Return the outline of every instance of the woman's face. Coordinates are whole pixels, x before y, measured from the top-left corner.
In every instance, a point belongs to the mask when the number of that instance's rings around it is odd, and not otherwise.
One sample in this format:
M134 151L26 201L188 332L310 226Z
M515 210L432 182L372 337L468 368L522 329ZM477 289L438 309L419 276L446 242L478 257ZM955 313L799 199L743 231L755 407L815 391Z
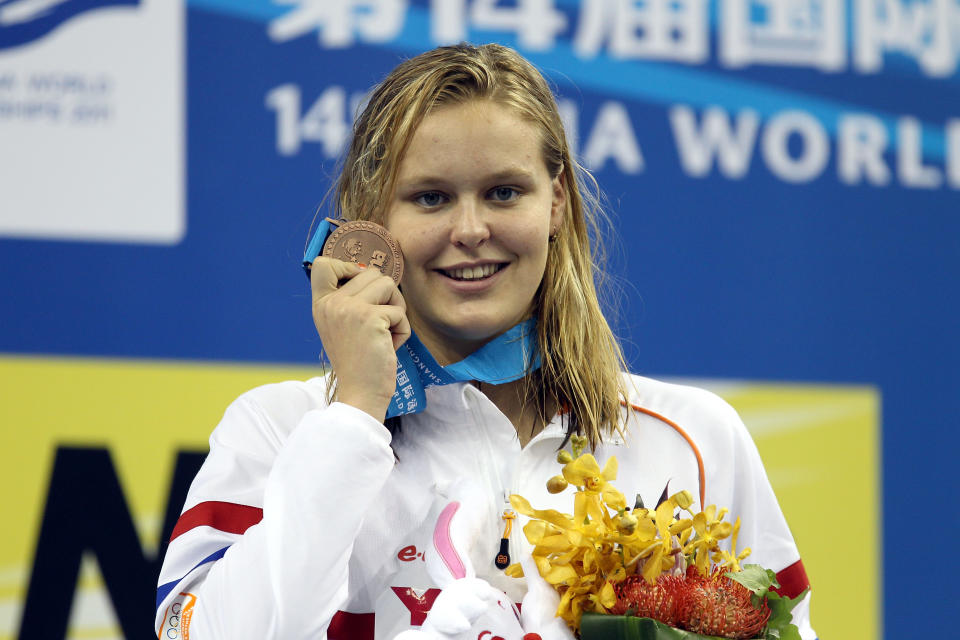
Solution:
M512 110L484 100L439 107L426 116L415 132L398 169L396 189L386 213L386 226L400 243L406 264L401 286L411 324L424 343L443 365L459 360L530 315L533 298L544 275L550 231L560 225L566 197L560 177L551 179L542 155L540 133L534 125L518 117Z

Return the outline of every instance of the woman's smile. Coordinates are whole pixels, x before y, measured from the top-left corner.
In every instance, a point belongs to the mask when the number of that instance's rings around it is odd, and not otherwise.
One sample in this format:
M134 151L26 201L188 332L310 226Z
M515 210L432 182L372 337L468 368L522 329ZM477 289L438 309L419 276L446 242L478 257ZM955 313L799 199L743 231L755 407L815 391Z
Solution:
M506 267L507 263L485 263L483 264L465 265L445 268L436 270L445 276L454 280L463 281L473 281L486 280Z

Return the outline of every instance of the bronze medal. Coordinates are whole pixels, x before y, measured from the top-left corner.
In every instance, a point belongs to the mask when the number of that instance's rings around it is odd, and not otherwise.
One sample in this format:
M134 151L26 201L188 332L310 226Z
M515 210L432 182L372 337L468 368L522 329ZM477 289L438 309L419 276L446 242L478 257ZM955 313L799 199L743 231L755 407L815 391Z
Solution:
M380 225L369 221L350 221L344 222L329 220L338 226L323 244L322 256L328 257L376 268L399 284L403 274L403 257L398 243L386 229Z

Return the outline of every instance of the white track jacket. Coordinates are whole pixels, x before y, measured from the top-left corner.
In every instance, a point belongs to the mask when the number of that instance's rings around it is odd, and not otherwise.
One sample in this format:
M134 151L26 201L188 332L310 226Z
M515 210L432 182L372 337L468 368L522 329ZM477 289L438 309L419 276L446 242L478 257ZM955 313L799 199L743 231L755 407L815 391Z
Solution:
M325 378L271 384L249 391L231 404L210 439L210 453L193 483L171 539L159 579L155 628L160 639L214 640L247 638L388 640L403 630L420 626L438 592L427 576L422 558L444 500L443 489L459 477L470 477L489 491L488 513L470 556L478 574L519 602L526 589L525 580L508 578L493 565L504 529L501 514L511 493L523 494L534 507L573 512L572 491L551 495L545 489L546 480L561 471L555 455L565 435L560 415L522 449L512 424L483 393L466 383L426 389L428 405L424 413L403 417L402 431L392 438L387 429L364 412L342 403L326 404ZM694 509L700 507L698 462L692 446L669 422L683 429L703 457L706 503L730 508L729 522L741 517L738 549L752 548L748 561L776 571L784 593L795 596L808 585L799 554L767 478L754 443L733 408L708 391L633 376L627 381L632 390L624 435L607 436L594 453L601 466L613 454L619 459L619 474L614 483L629 499L639 493L648 507L654 505L669 481L670 494L687 488L695 497ZM510 535L511 562L530 552L521 530L525 520L521 515ZM804 640L816 638L809 624L809 596L793 612Z

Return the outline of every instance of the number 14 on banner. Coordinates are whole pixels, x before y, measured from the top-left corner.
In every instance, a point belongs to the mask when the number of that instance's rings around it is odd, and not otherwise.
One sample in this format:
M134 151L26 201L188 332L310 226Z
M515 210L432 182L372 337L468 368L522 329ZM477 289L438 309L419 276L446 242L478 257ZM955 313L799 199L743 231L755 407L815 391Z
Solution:
M545 50L553 47L557 35L567 27L567 17L554 7L554 0L518 0L513 7L498 6L498 0L474 0L470 3L466 0L431 0L431 39L438 43L452 43L468 40L467 25L483 30L509 31L517 33L519 46L529 50Z

